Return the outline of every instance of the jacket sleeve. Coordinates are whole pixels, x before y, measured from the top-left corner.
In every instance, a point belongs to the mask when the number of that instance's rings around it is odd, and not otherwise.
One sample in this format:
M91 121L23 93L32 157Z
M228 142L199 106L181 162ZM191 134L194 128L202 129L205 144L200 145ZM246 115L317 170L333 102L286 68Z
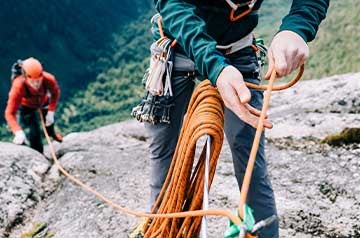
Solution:
M182 0L159 0L155 6L162 17L163 26L165 33L176 39L178 43L188 57L194 61L200 73L211 81L215 85L218 76L223 69L225 67L229 65L229 63L222 53L216 50L216 41L206 33L206 26L204 21L196 14L197 10L195 5L186 2Z
M285 18L283 18L282 24L279 31L288 30L295 32L301 36L306 42L310 42L314 39L321 21L325 18L327 10L329 6L329 0L293 0L290 12Z
M22 129L18 122L17 123L16 114L21 103L21 100L24 94L23 82L20 78L13 80L12 86L9 93L7 104L5 111L5 118L9 126L11 131L14 133Z
M48 110L51 111L55 111L60 95L60 89L58 83L56 79L52 74L48 73L46 73L45 76L47 79L47 87L50 93L50 100Z

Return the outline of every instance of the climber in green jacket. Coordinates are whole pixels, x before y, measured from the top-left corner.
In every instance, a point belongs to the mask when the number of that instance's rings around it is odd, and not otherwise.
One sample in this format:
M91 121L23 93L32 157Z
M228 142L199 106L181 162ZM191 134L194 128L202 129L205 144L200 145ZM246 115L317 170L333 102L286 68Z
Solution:
M171 81L174 100L170 102L174 105L170 112L170 123L144 123L150 137L150 158L151 176L150 180L151 194L151 204L153 204L164 182L176 145L183 117L194 86L194 78L208 78L218 89L225 103L225 133L231 149L237 183L241 186L252 143L259 117L253 110L261 110L263 94L260 90L247 89L244 81L260 84L260 69L255 51L252 46L254 41L252 32L258 23L258 12L263 0L155 0L156 9L162 18L162 28L165 35L171 39L176 39L175 57ZM320 23L325 17L329 4L329 0L293 0L289 14L283 18L279 31L274 37L268 50L268 57L269 67L264 79L269 79L271 73L274 68L279 78L289 74L301 66L309 56L308 42L314 39ZM277 213L273 191L268 174L265 156L263 135L260 144L252 177L248 199L248 204L254 211L255 220L260 221ZM271 238L279 238L279 224L277 221L261 230L260 237ZM160 38L159 29L155 21L152 30L155 40ZM265 128L272 128L271 122L268 118L264 123ZM183 62L184 57L189 60Z

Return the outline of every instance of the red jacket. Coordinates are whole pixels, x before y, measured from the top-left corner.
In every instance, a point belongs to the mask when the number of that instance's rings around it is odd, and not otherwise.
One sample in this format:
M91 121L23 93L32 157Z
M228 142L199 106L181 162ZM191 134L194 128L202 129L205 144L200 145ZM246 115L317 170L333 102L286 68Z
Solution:
M19 124L16 119L16 114L18 109L20 105L31 108L38 109L45 105L47 102L50 95L50 100L48 108L49 111L55 111L58 101L60 93L60 89L56 80L54 76L50 73L43 71L43 80L42 85L38 91L32 88L27 82L21 75L14 79L10 90L6 109L5 110L5 118L10 128L13 133L16 131L21 130L21 126Z

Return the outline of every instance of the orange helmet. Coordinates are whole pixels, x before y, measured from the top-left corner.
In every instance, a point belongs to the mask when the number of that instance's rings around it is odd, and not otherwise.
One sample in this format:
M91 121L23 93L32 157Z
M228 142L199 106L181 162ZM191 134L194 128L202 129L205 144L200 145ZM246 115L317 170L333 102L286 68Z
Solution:
M37 79L41 79L42 78L43 68L40 62L36 59L32 57L30 57L22 62L22 67L24 71L27 78L35 80Z

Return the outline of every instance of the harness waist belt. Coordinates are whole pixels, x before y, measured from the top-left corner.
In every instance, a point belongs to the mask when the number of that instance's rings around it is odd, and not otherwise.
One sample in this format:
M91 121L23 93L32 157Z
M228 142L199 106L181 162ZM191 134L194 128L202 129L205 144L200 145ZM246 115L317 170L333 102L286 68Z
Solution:
M228 55L238 51L242 49L252 45L253 41L253 34L252 32L247 35L239 40L228 45L217 45L216 48L217 49L224 53L226 55Z

